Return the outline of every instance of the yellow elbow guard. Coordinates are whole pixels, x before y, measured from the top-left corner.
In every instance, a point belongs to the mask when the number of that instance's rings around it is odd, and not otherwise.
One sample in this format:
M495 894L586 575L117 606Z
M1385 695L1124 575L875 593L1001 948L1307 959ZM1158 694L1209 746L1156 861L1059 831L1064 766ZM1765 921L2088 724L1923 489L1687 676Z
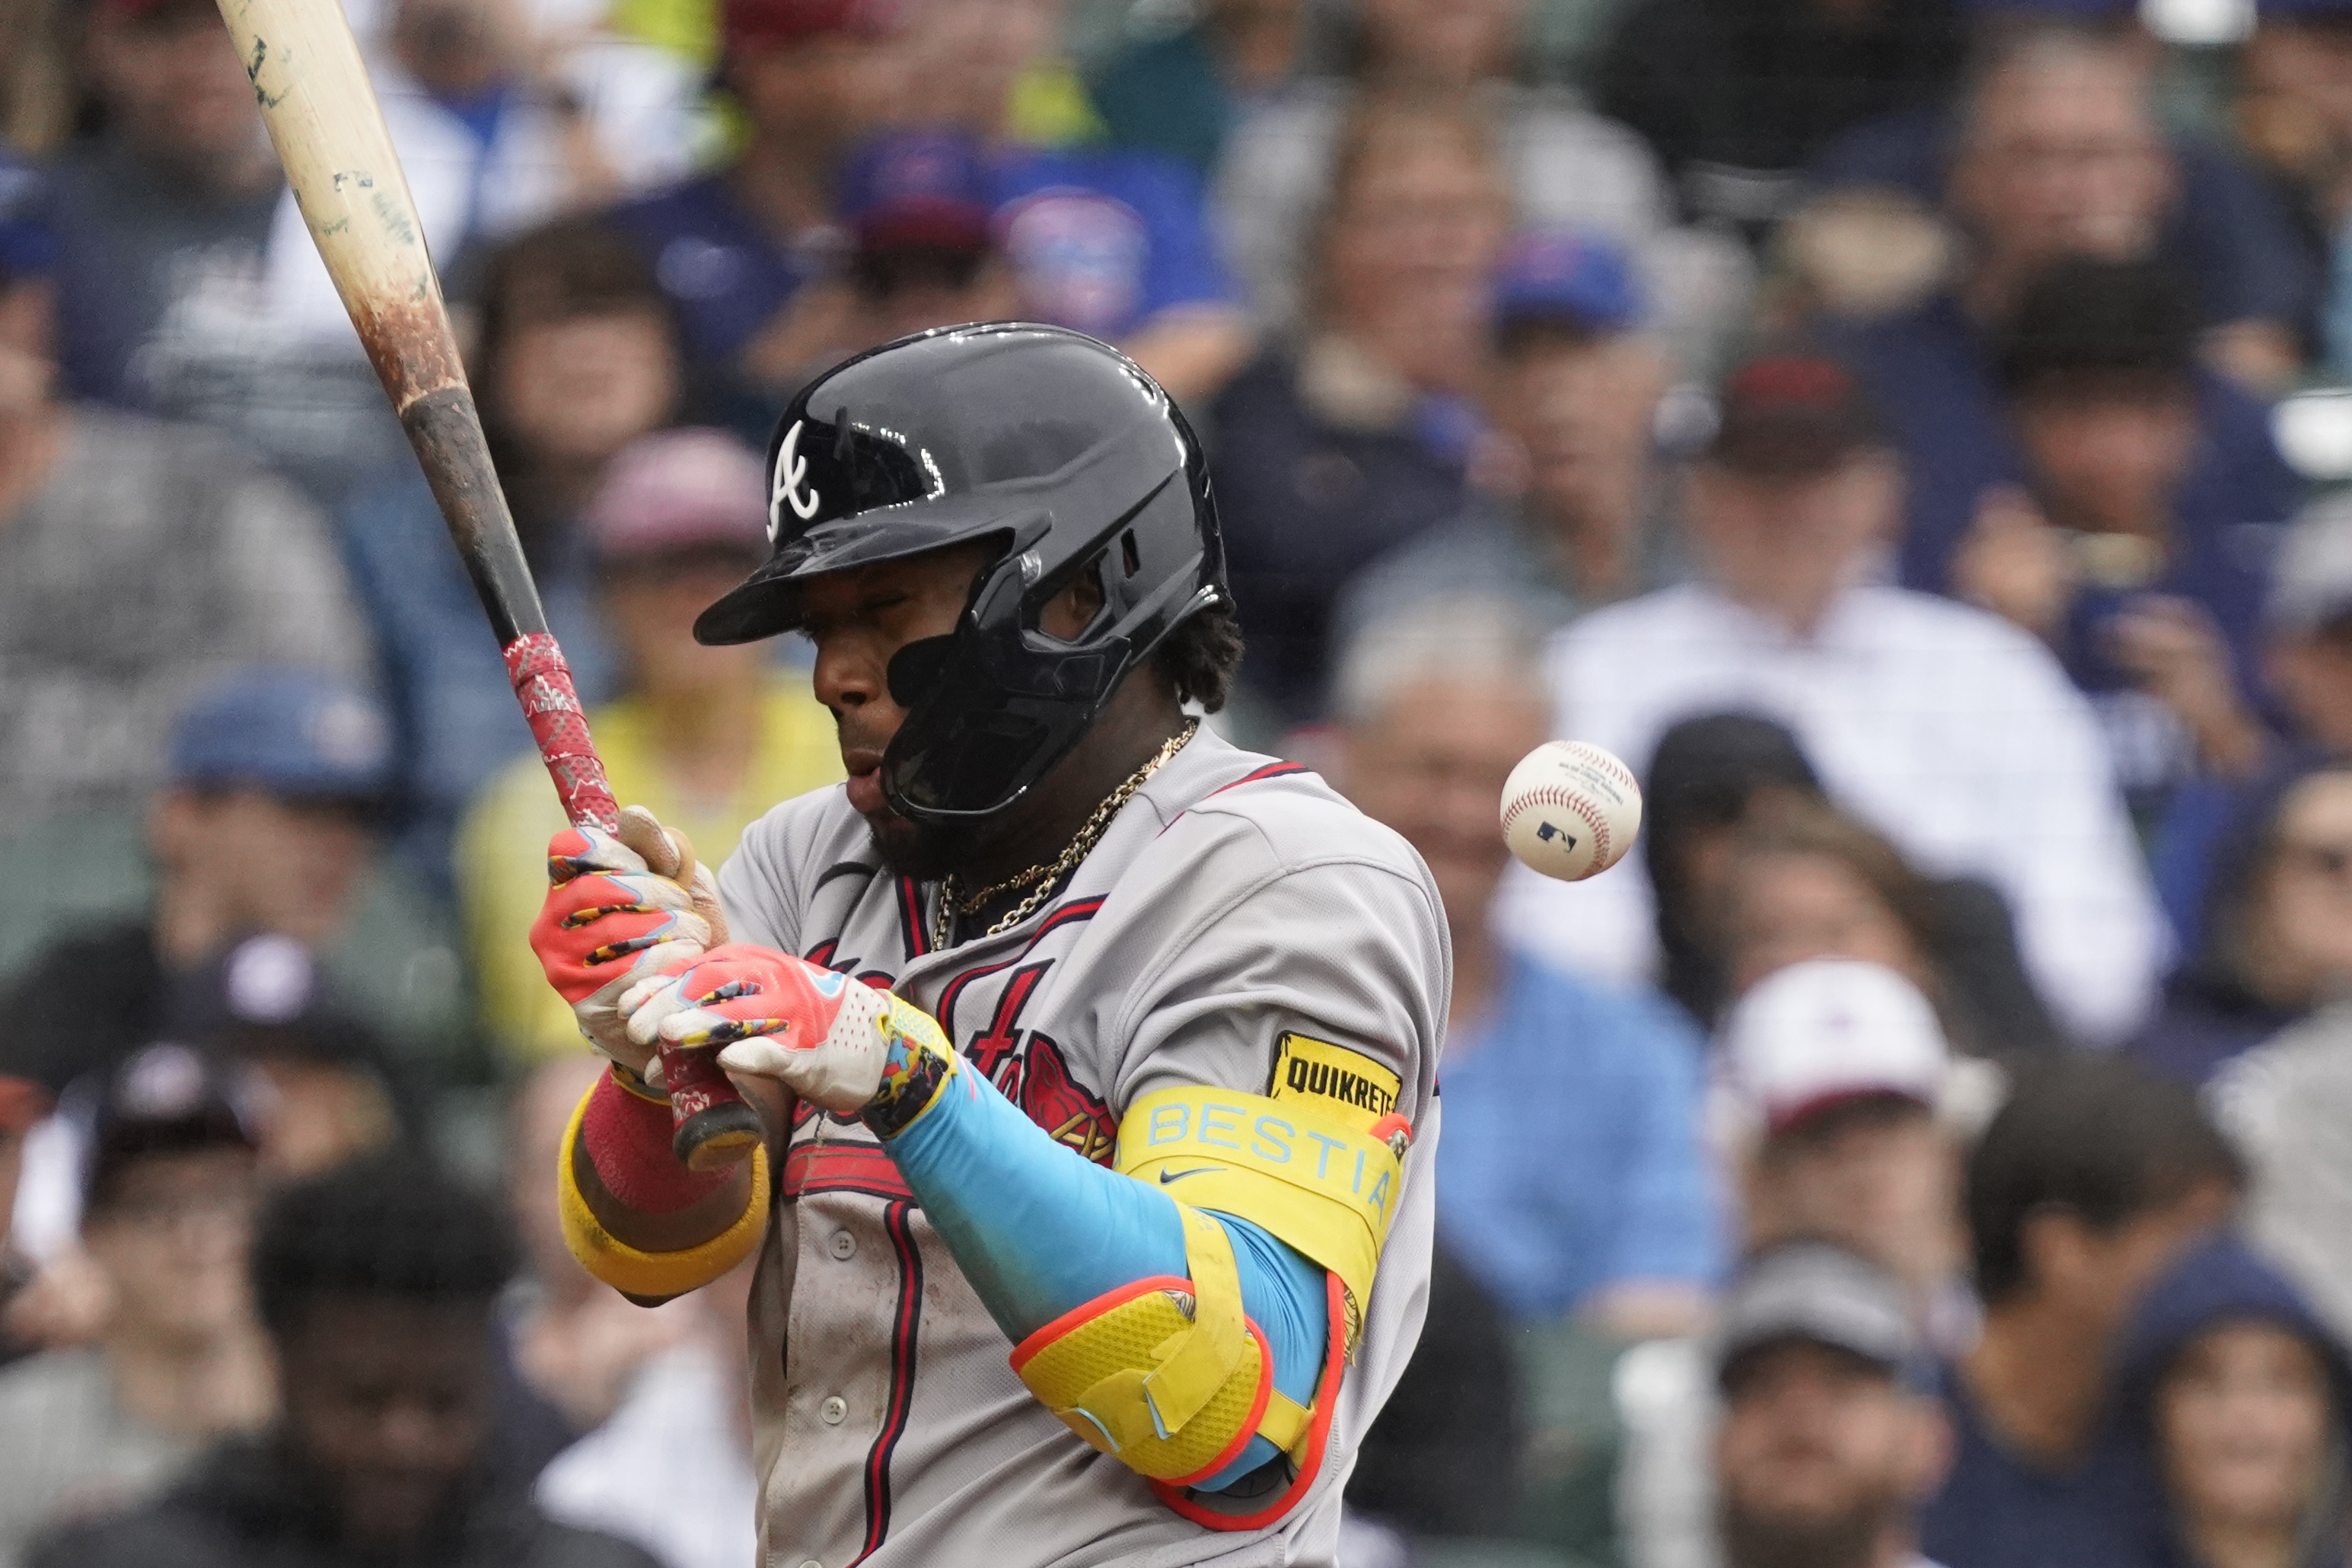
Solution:
M1245 1318L1232 1244L1221 1226L1196 1210L1181 1206L1190 1279L1152 1276L1088 1303L1030 1335L1013 1352L1013 1366L1031 1392L1083 1439L1150 1479L1181 1484L1204 1479L1231 1462L1265 1421L1274 1392L1262 1338Z
M1263 1340L1245 1318L1230 1238L1202 1210L1215 1210L1261 1226L1333 1275L1331 1346L1322 1387L1336 1388L1337 1363L1350 1350L1401 1182L1402 1119L1223 1089L1171 1089L1138 1100L1120 1126L1114 1168L1137 1179L1181 1188L1189 1279L1149 1278L1091 1302L1030 1335L1014 1352L1012 1364L1032 1392L1082 1438L1150 1479L1177 1488L1204 1480L1233 1461L1253 1436L1264 1435L1304 1469L1317 1413L1274 1390Z
M631 1297L667 1299L696 1289L731 1270L757 1247L765 1231L771 1203L767 1157L763 1145L754 1144L751 1157L751 1196L742 1215L722 1234L692 1248L656 1254L633 1247L611 1236L598 1221L577 1187L573 1173L577 1142L587 1100L584 1097L566 1131L559 1163L559 1208L562 1236L569 1249L593 1277Z

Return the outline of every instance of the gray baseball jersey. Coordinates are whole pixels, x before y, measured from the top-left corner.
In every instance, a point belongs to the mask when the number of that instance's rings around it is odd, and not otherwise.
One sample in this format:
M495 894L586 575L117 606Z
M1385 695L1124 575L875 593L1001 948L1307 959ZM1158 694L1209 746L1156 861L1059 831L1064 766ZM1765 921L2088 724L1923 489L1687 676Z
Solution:
M787 951L892 989L934 1016L965 1058L1059 1142L1106 1164L1125 1108L1153 1089L1191 1085L1266 1092L1286 1036L1358 1051L1391 1073L1415 1134L1355 1360L1345 1374L1318 1479L1286 1518L1261 1531L1212 1531L1171 1511L1130 1469L1086 1446L1030 1394L1009 1366L1010 1346L918 1207L887 1154L862 1124L804 1108L791 1134L751 1301L752 1394L763 1568L876 1565L1331 1564L1342 1489L1361 1435L1394 1384L1422 1328L1432 1234L1436 1067L1452 976L1443 911L1426 868L1398 836L1363 816L1313 774L1202 734L1161 768L1120 812L1062 893L1013 930L934 952L929 937L933 889L888 872L838 785L778 806L749 829L719 880L734 940Z

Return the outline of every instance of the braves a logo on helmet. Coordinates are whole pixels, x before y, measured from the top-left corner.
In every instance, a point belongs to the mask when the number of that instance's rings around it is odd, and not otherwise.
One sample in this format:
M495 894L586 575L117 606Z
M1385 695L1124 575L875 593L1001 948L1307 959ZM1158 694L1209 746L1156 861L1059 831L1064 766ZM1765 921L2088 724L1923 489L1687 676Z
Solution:
M1014 1100L1025 1114L1054 1139L1092 1161L1108 1165L1113 1157L1118 1125L1105 1102L1072 1079L1058 1047L1047 1037L1032 1032L1015 1074L1017 1081Z
M769 515L769 535L772 544L779 538L784 528L784 511L787 507L803 523L814 518L821 503L821 494L813 488L803 495L800 488L806 477L807 459L797 452L804 421L796 420L786 433L776 460Z

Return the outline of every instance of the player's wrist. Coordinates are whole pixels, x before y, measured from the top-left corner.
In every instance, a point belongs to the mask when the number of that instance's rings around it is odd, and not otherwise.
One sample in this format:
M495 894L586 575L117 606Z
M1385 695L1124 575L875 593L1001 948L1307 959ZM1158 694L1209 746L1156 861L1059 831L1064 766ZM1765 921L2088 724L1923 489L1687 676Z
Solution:
M866 1126L886 1142L902 1134L939 1100L950 1080L962 1069L951 1046L936 1022L919 1008L895 996L876 1026L885 1041L885 1062L880 1082L860 1114Z
M615 1061L589 1091L581 1113L579 1139L583 1152L606 1192L623 1207L646 1215L675 1214L706 1199L732 1178L733 1168L699 1172L680 1162L674 1152L674 1122L669 1100L646 1087L641 1078Z

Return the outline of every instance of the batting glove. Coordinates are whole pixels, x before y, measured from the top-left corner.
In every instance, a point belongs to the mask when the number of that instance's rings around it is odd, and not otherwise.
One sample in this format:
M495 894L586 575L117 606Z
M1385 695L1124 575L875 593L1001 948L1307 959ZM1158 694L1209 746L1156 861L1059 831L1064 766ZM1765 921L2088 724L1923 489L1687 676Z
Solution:
M572 1005L582 1033L602 1053L658 1086L660 1073L650 1039L634 1040L625 1022L635 1007L726 938L714 880L695 860L682 836L664 831L648 812L633 806L625 811L619 837L592 826L570 828L553 837L549 847L550 891L530 936L550 983Z
M891 1005L887 995L842 974L792 956L744 943L716 948L631 1007L627 1031L634 1047L717 1047L719 1065L731 1071L776 1079L803 1099L842 1114L860 1113L876 1096L886 1068L888 1043L880 1025Z

